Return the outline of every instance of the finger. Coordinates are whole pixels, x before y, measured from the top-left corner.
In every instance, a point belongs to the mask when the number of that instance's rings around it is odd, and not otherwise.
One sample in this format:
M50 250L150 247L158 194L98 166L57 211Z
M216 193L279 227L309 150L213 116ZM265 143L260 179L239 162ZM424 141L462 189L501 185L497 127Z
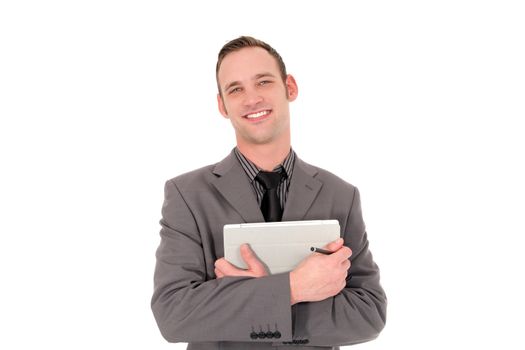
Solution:
M214 265L216 269L220 269L228 262L224 259L226 258L218 258L220 259L216 260Z
M341 284L340 291L344 289L345 288L347 283L346 284L346 280L343 280Z
M253 251L248 244L242 244L240 248L241 255L243 259L247 265L249 270L256 272L261 272L265 271L265 267Z
M352 254L352 250L348 247L347 246L343 246L338 250L329 256L332 257L334 259L342 261L346 260L350 258Z
M215 268L214 272L215 271L216 278L219 279L225 276L219 269Z
M245 270L240 269L235 266L222 257L215 262L215 267L220 270L223 274L225 276L242 276L246 275Z
M330 250L331 252L335 252L340 249L344 242L345 241L341 238L339 238L336 240L331 242L324 246L324 249Z

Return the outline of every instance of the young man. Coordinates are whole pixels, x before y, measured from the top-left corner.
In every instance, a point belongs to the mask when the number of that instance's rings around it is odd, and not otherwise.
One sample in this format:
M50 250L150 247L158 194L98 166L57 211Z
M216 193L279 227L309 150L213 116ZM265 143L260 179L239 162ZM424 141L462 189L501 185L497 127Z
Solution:
M384 327L386 316L386 296L379 282L379 271L370 254L357 188L326 171L303 162L291 149L289 103L297 98L298 88L294 78L287 74L281 56L268 44L250 37L241 37L226 44L219 53L216 74L219 91L217 97L219 110L224 117L230 120L235 130L237 147L221 162L179 176L166 182L160 245L157 251L157 260L152 308L162 334L169 342L189 342L188 349L267 349L293 346L295 350L315 347L338 349L339 345L353 344L374 339ZM240 248L248 269L238 269L224 259L222 229L225 224L248 222L337 219L341 227L341 238L324 247L334 253L327 255L313 253L291 272L270 275L246 244Z

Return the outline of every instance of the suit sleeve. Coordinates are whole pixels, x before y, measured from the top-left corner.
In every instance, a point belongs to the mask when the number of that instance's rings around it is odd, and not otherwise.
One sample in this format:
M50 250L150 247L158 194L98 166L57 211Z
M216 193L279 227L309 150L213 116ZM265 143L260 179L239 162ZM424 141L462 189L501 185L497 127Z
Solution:
M223 341L264 342L276 341L276 335L280 333L279 341L292 339L289 274L278 274L262 278L228 277L211 280L206 271L206 265L203 242L193 215L175 183L171 180L166 183L160 233L161 241L156 253L156 264L154 278L154 292L151 302L152 310L162 335L170 342ZM252 339L253 333L270 332L272 337Z
M338 346L355 344L371 340L376 338L385 325L387 300L384 292L380 284L379 268L374 262L370 251L362 215L359 191L355 188L352 204L343 233L345 244L352 249L351 265L345 288L337 295L319 302L300 303L293 306L294 320L294 338L307 338L310 346Z

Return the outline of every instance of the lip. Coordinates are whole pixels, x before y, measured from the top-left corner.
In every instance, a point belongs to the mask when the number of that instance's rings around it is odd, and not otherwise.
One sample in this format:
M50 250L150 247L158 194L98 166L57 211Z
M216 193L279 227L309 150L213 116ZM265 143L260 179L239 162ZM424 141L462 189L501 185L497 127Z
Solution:
M271 109L259 109L261 110L254 111L246 114L242 116L242 118L250 122L258 122L268 118L272 114L273 110ZM268 113L256 118L249 118L246 116L253 114L261 113L262 112L268 112Z

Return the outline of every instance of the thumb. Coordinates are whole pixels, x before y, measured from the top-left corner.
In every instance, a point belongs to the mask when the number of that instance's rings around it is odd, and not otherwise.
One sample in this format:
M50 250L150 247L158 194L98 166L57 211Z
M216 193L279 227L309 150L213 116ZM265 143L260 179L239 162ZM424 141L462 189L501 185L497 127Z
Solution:
M342 246L344 242L343 238L339 238L336 240L331 242L324 246L324 249L326 249L332 252L334 252L340 249Z
M245 243L241 245L240 250L241 255L243 259L248 267L249 270L265 271L265 267L264 266L253 251L249 245Z

